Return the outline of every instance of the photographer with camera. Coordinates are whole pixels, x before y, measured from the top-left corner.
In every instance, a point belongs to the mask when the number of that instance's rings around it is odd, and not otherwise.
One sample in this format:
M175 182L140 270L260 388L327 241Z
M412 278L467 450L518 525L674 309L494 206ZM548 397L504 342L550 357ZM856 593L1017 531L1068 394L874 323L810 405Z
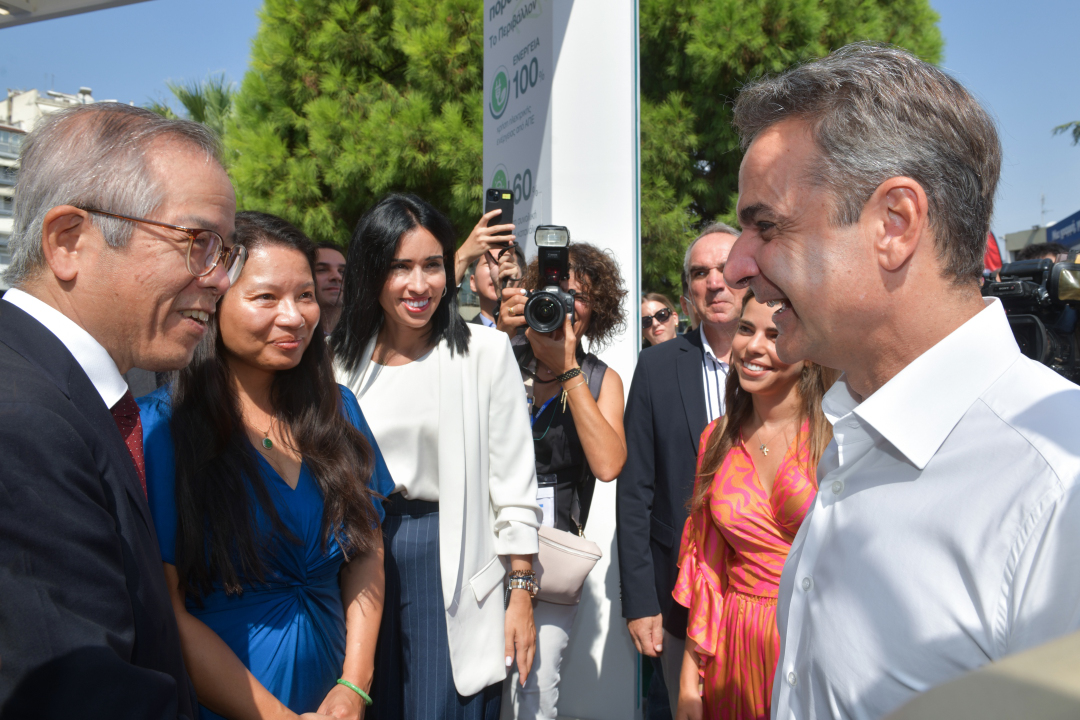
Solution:
M620 473L627 455L623 425L623 385L620 376L593 354L583 351L581 340L588 337L590 349L602 347L624 327L625 319L621 303L627 292L615 260L597 248L585 243L570 244L566 228L541 227L536 232L539 257L529 265L523 288L505 288L497 326L510 334L529 399L538 479L538 500L543 510L540 563L544 563L545 538L562 536L567 543L584 538L565 538L565 534L583 535L596 479L609 483ZM539 594L534 610L538 639L533 671L522 688L514 676L507 681L508 700L516 718L555 718L562 658L574 621L585 573L579 576L576 596L569 599L546 596L557 583L555 575L569 571L567 565L538 569Z

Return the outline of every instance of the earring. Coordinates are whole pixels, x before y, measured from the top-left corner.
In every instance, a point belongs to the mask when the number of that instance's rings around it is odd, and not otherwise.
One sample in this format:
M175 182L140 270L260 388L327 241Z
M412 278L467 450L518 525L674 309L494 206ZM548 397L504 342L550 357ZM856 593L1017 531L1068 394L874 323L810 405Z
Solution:
M445 285L444 288L442 292L442 297L445 297L447 293L447 289Z

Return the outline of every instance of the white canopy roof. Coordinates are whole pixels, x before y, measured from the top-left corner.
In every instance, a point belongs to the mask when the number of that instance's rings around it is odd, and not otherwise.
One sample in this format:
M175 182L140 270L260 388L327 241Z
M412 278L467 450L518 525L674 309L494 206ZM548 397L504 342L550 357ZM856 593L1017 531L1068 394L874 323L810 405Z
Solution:
M0 28L108 8L145 1L146 0L0 0Z

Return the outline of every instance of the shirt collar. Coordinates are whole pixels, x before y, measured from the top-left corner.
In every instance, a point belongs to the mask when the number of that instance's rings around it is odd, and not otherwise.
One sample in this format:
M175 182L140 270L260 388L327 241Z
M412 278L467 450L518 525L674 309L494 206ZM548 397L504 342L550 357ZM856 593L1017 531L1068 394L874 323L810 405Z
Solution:
M704 332L704 324L702 323L699 327L699 331L704 351L706 357L710 359L724 369L728 366L727 362L718 358L713 351Z
M924 468L971 406L1015 361L1020 354L1002 305L996 298L984 299L985 308L909 364L872 395L860 404L852 394L844 376L827 393L822 404L823 410L833 422L851 411L887 440L920 470Z
M13 287L4 294L4 299L22 310L39 322L62 342L84 371L107 406L111 408L128 392L128 386L108 352L84 329L61 312L29 294Z

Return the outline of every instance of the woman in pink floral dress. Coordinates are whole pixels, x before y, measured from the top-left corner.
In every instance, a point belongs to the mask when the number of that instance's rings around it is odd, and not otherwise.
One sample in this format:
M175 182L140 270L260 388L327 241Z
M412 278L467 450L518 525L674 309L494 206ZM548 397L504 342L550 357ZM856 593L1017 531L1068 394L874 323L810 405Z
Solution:
M815 467L833 432L819 405L835 374L809 362L785 364L776 356L774 310L758 302L748 291L732 350L731 372L727 384L727 414L708 426L701 437L697 479L680 551L680 573L673 597L690 610L677 720L769 718L773 678L780 646L776 625L776 601L782 567L796 533L815 496L817 487Z

